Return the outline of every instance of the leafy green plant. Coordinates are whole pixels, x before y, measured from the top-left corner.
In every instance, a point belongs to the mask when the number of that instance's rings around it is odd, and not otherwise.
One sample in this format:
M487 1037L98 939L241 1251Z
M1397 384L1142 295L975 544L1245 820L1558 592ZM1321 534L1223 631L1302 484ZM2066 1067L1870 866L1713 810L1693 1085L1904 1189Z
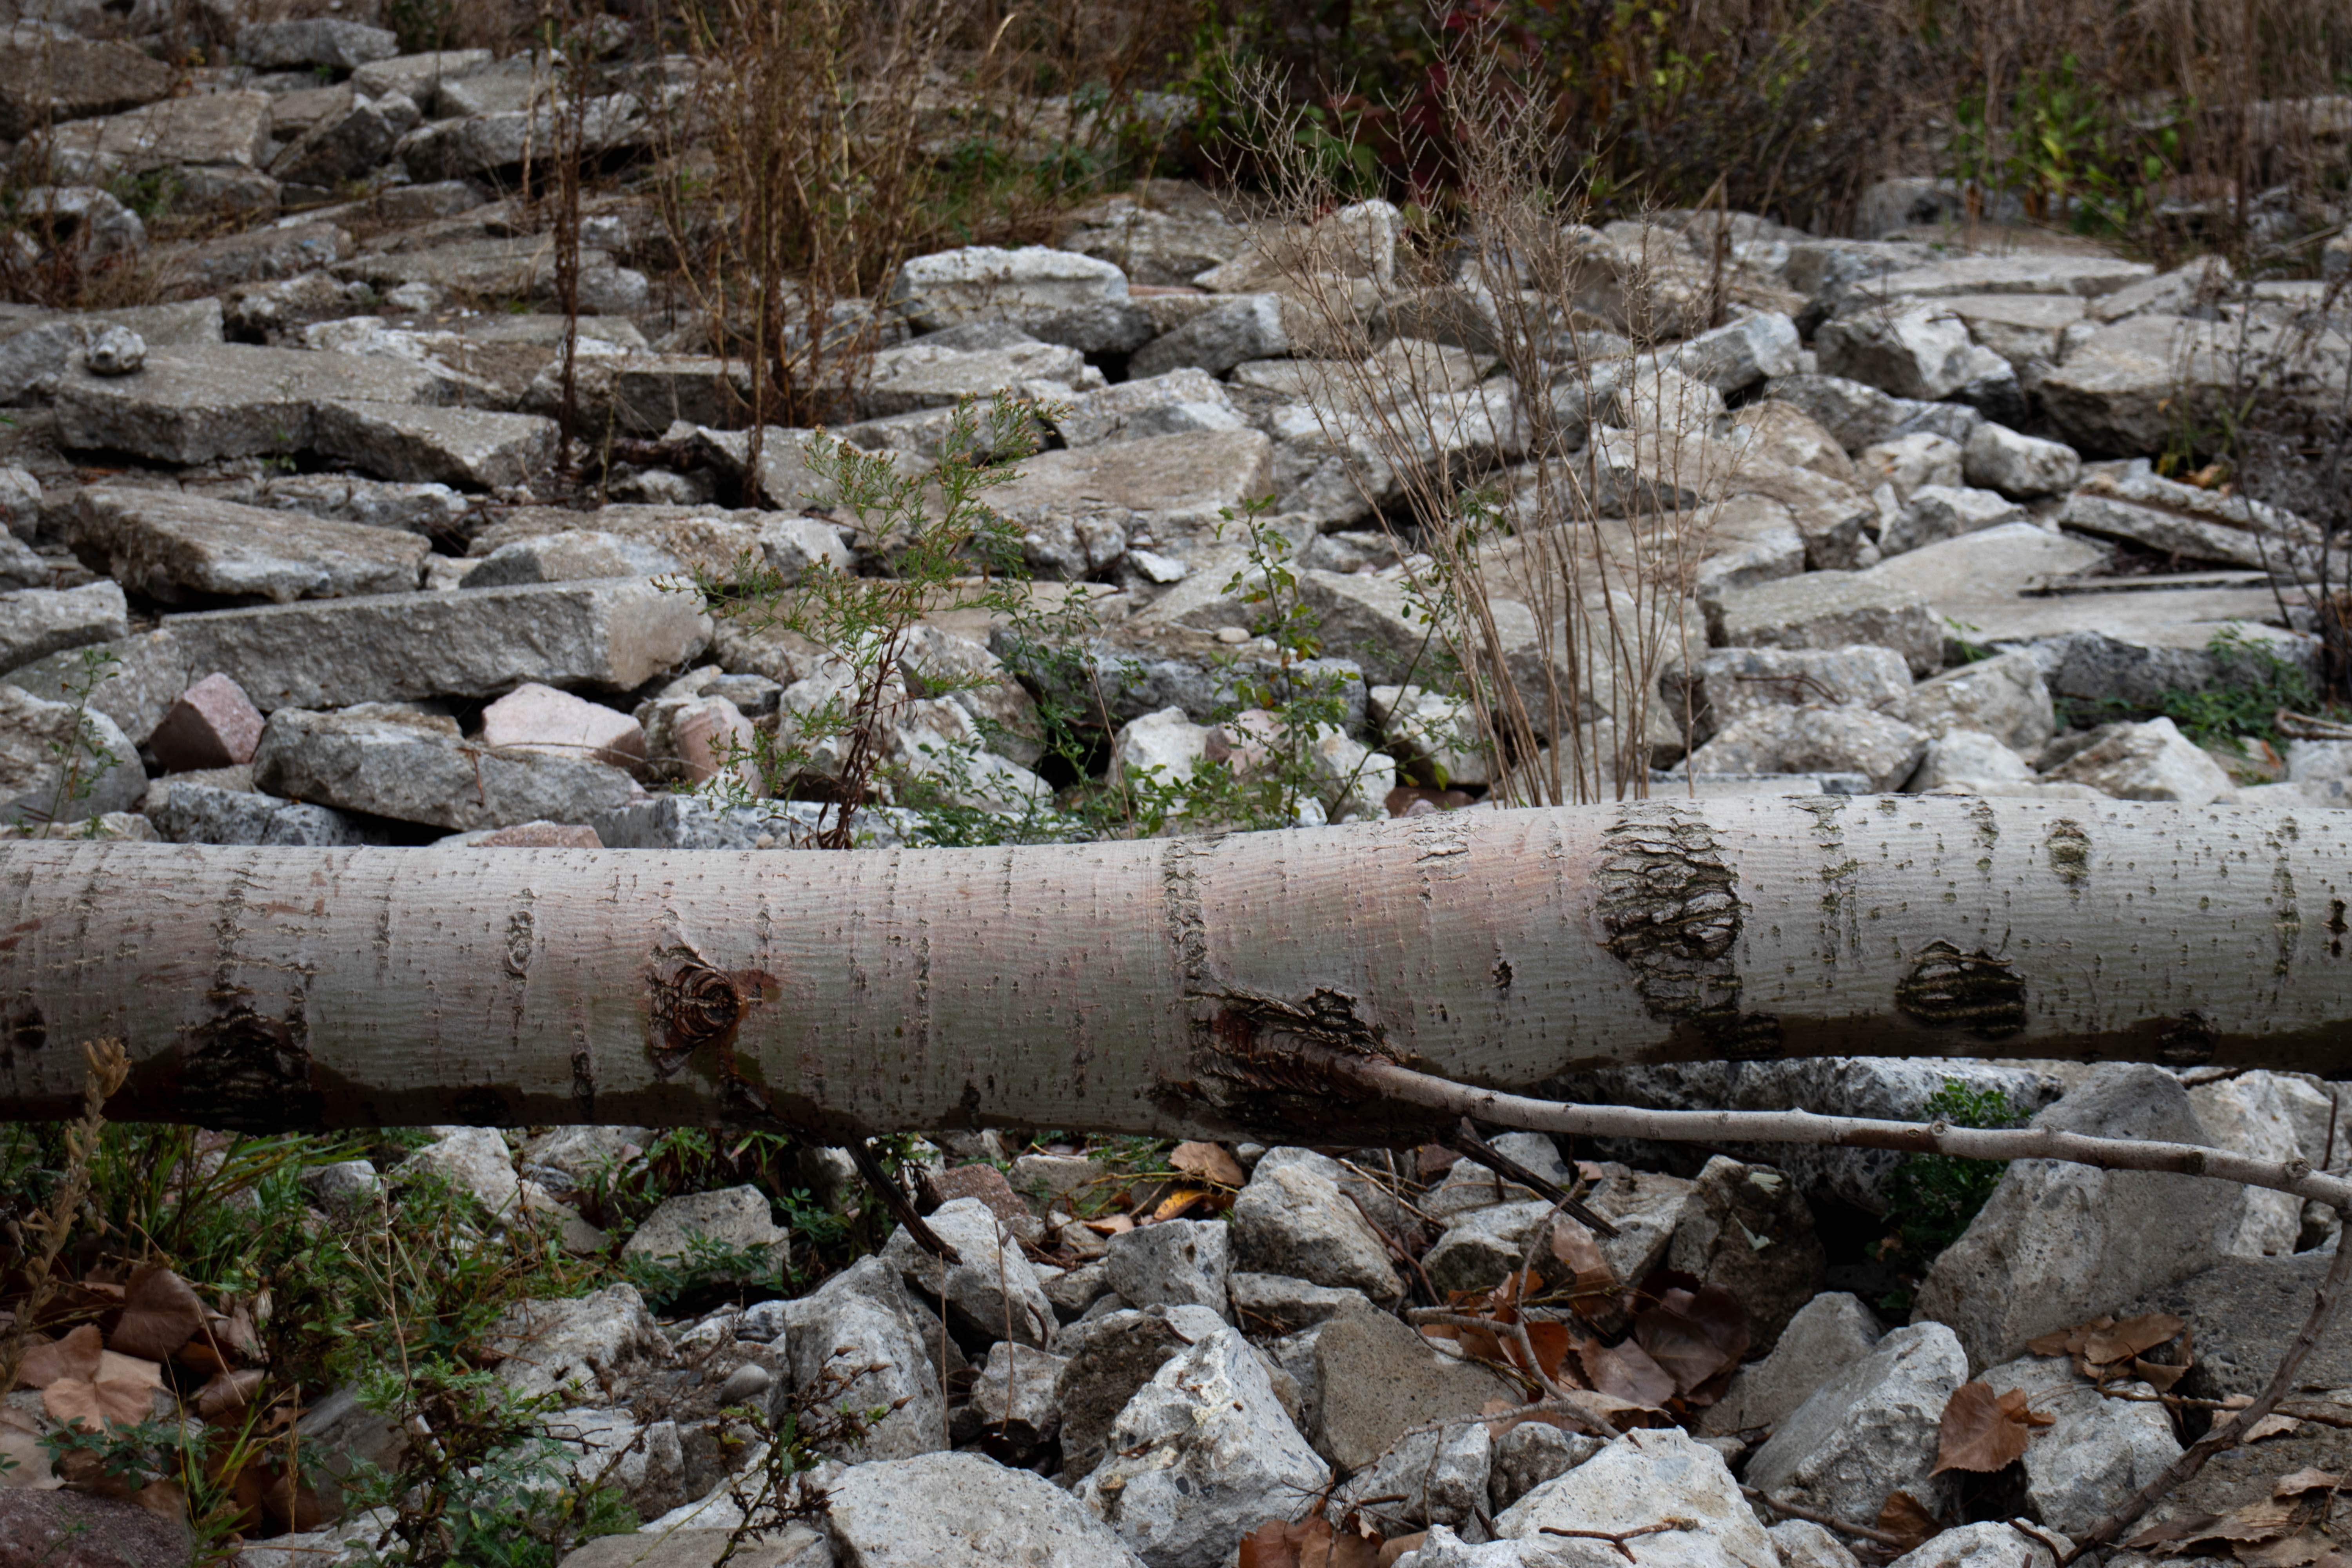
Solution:
M1890 1233L1881 1248L1881 1259L1920 1270L1967 1229L2000 1182L2008 1163L1928 1153L1905 1155L1895 1166L1888 1180ZM1958 1079L1947 1079L1923 1107L1927 1120L1966 1128L1997 1128L2013 1125L2020 1113L1999 1089L1978 1090ZM1892 1309L1908 1305L1908 1291L1900 1291L1881 1304Z
M845 849L856 844L856 813L884 797L894 779L889 748L896 719L909 701L910 646L918 623L938 613L976 610L1010 616L1025 611L1026 578L1020 528L984 504L984 493L1012 481L1014 462L1039 445L1039 409L1000 393L983 403L969 398L956 407L937 468L929 473L904 473L887 459L821 437L809 442L808 465L833 488L874 570L867 575L838 571L821 562L793 582L749 554L726 574L698 572L690 585L714 616L734 620L750 632L788 630L827 649L824 692L790 712L773 733L761 731L751 755L772 795L802 793L824 801L812 847ZM940 675L922 683L941 698L982 683Z
M2242 752L2244 737L2274 742L2280 738L2275 717L2280 710L2310 710L2319 699L2307 670L2280 656L2267 641L2248 637L2241 627L2230 624L2213 635L2204 650L2221 664L2221 679L2197 691L2168 689L2162 694L2161 709L2189 738L2201 745L2223 745Z
M71 712L68 731L47 742L47 749L58 764L58 779L47 806L37 817L21 811L16 826L28 834L46 831L67 816L69 809L92 796L107 773L122 763L100 739L89 717L89 701L97 688L109 679L122 660L110 649L93 647L81 649L78 657L79 668L66 681L64 694ZM94 816L85 830L89 837L97 837L100 829Z

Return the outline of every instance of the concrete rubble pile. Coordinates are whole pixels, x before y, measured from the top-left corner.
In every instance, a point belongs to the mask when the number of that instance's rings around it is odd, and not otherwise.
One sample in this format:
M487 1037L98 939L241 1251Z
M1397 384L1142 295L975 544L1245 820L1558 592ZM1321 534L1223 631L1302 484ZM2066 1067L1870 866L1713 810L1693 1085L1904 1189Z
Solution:
M2324 297L2318 279L2231 289L2210 272L1918 230L1845 239L1733 214L1726 287L1708 286L1717 213L1573 232L1582 281L1558 316L1544 417L1573 442L1532 451L1530 402L1475 320L1518 281L1470 263L1437 289L1401 289L1401 215L1374 201L1328 216L1329 272L1285 269L1286 231L1254 227L1201 187L1156 180L1066 216L1053 245L918 257L866 311L881 336L848 425L745 430L748 381L658 265L669 239L648 196L592 195L580 224L576 321L561 313L551 209L513 193L560 100L544 58L404 53L383 27L324 17L244 26L219 64L174 72L126 43L25 20L6 38L47 88L0 87L0 128L53 171L9 243L152 276L152 302L90 312L0 304L0 831L219 845L805 849L838 757L779 782L746 760L845 691L843 652L711 617L692 582L755 562L780 582L883 570L883 548L810 466L823 438L928 473L961 401L1005 394L1037 404L1044 446L989 502L1019 529L1037 606L1085 605L1097 773L1173 783L1264 756L1277 721L1234 700L1281 663L1230 579L1249 568L1229 516L1263 501L1267 545L1295 570L1345 722L1318 729L1307 824L1502 807L1506 777L1428 665L1411 463L1451 463L1529 527L1474 560L1526 690L1557 639L1518 592L1540 528L1601 553L1671 533L1685 569L1666 592L1678 649L1646 694L1591 682L1586 722L1625 735L1654 795L1943 794L2346 808L2352 741L2190 734L2167 709L2318 658L2309 589L2333 544L2294 513L2161 470L2180 407L2221 395L2231 343L2282 338ZM1738 1296L1755 1342L1709 1402L1615 1436L1507 1418L1527 1386L1403 1321L1408 1288L1480 1292L1502 1283L1550 1205L1478 1167L1243 1145L1229 1206L1109 1235L1078 1216L1106 1169L977 1133L940 1140L929 1221L965 1258L944 1268L906 1234L806 1296L663 1324L629 1289L520 1308L501 1375L520 1393L561 1392L582 1465L609 1459L645 1525L635 1556L593 1542L572 1564L709 1563L737 1523L723 1404L776 1411L844 1376L890 1414L812 1474L823 1501L763 1547L765 1563L1227 1564L1244 1534L1324 1496L1415 1543L1398 1565L1612 1563L1621 1548L1544 1530L1639 1531L1641 1562L1853 1568L1849 1545L1808 1515L1870 1525L1897 1490L1954 1527L1895 1564L2038 1560L2162 1468L2205 1418L2111 1399L2033 1342L2104 1315L2178 1314L2204 1357L2180 1389L2207 1401L2257 1389L2294 1328L2231 1303L2305 1288L2336 1233L2292 1202L2169 1177L2014 1166L1967 1232L1906 1286L1880 1263L1895 1155L1504 1143L1616 1222L1607 1261L1627 1287L1665 1269ZM1559 1087L1584 1100L1921 1117L1948 1077L2057 1125L2329 1160L2333 1088L2292 1075L1853 1059L1626 1069ZM1024 651L1003 616L960 610L918 626L878 749L934 790L860 811L861 843L928 842L929 800L1066 833L1036 713L1070 679ZM525 1142L454 1127L415 1157L490 1205L556 1207L628 1130L568 1130ZM2055 1417L1991 1489L1936 1470L1938 1419L1958 1386L1981 1378ZM632 1250L790 1249L764 1194L683 1198L636 1232ZM652 144L650 100L621 94L582 106L593 149L619 161ZM355 1563L362 1518L246 1550L252 1568ZM566 335L581 424L612 461L583 489L558 472ZM173 237L110 193L146 179L208 218L202 237ZM318 1441L378 1458L401 1435L321 1405ZM2269 1483L2220 1468L2168 1507L2221 1512ZM2352 1405L2351 1340L2314 1359L2316 1394ZM2341 1444L2307 1426L2299 1462L2341 1470ZM2352 345L2341 319L2313 335L2337 380ZM1400 409L1421 435L1410 452L1374 435Z

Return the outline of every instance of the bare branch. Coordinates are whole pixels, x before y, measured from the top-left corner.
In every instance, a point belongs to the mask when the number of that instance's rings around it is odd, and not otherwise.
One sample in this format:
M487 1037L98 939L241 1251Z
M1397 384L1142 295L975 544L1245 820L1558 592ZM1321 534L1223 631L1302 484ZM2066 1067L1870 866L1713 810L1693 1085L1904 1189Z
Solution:
M1462 1085L1380 1060L1302 1040L1298 1051L1339 1079L1381 1097L1476 1120L1555 1133L1677 1142L1792 1143L1883 1149L1992 1161L2046 1158L2105 1169L2169 1173L2206 1177L2294 1194L2343 1210L2352 1203L2352 1181L2315 1172L2303 1157L2276 1162L2184 1143L2105 1138L2043 1129L1987 1130L1823 1115L1807 1111L1680 1111L1554 1102Z
M2345 1283L2352 1274L2352 1248L2339 1244L2326 1275L2316 1291L2313 1310L2262 1394L2226 1424L2219 1424L2127 1500L2092 1526L2057 1566L2065 1568L2086 1552L2112 1541L2166 1495L2196 1476L2213 1457L2232 1447L2276 1407L2292 1387L2296 1373L2328 1329L2339 1307Z

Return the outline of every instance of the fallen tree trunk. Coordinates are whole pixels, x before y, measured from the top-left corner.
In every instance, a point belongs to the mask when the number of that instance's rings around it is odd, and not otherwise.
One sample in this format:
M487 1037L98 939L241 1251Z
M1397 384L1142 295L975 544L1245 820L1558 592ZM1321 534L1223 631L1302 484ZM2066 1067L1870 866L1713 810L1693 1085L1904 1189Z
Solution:
M1888 795L1730 800L1438 816L1332 829L1069 847L842 853L244 848L32 842L0 848L0 1119L68 1117L83 1093L83 1039L125 1040L133 1070L106 1114L251 1129L467 1122L769 1123L823 1136L980 1125L1335 1142L1426 1136L1459 1113L1402 1101L1329 1065L1350 1057L1502 1090L1596 1065L1825 1054L2105 1058L2352 1073L2352 831L2344 814Z

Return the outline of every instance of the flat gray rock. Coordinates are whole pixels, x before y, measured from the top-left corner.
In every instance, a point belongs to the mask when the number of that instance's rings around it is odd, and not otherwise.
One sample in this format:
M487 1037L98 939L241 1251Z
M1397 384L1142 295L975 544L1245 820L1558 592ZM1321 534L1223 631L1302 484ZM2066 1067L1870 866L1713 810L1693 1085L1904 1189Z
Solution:
M427 363L392 357L220 344L152 353L138 374L107 378L73 366L59 374L56 400L58 442L68 449L118 451L163 463L195 464L223 458L260 455L289 458L313 447L317 405L338 399L423 404L451 403L468 384L463 377Z
M495 696L528 680L564 688L633 689L699 652L709 639L708 623L689 595L664 592L646 582L609 581L531 585L460 593L388 595L170 616L164 629L186 669L228 673L265 713L283 705L318 709L438 696Z
M9 671L55 654L126 637L128 632L127 605L122 590L113 581L102 581L68 591L32 587L0 594L0 671Z
M165 605L258 599L272 603L414 591L431 544L420 535L223 501L184 491L100 485L79 492L68 541L84 563Z
M943 1453L851 1467L826 1489L824 1522L838 1548L861 1568L1138 1568L1143 1563L1115 1531L1071 1495L1033 1472L1001 1466L976 1453Z
M452 721L423 718L377 705L330 713L284 706L272 712L253 760L257 785L273 794L367 814L464 831L534 821L583 822L636 797L638 788L628 773L589 758L520 749L504 751L467 743Z
M422 406L394 402L341 400L321 404L316 411L314 447L319 452L381 479L396 481L441 483L469 489L504 489L524 484L552 462L558 434L556 422L538 416L474 409Z

